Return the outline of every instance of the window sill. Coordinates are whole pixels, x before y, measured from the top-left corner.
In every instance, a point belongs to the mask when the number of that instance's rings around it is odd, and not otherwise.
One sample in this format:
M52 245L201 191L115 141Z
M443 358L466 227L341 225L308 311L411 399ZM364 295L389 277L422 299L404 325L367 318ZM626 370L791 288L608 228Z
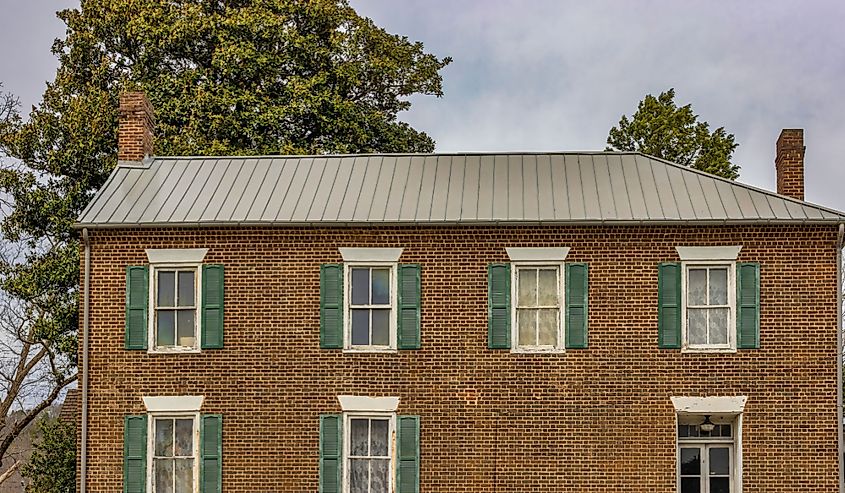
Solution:
M167 354L198 354L202 351L198 348L158 348L156 349L150 349L146 352L149 354L154 354L158 355Z
M565 348L556 348L544 349L536 348L538 349L524 348L513 348L510 352L514 354L561 354L565 353Z
M691 353L693 354L698 353L706 354L707 353L736 353L738 349L734 348L708 348L696 347L698 348L683 347L681 351L682 354Z
M383 354L398 353L398 350L395 348L344 348L342 353L357 354L363 354L372 353Z

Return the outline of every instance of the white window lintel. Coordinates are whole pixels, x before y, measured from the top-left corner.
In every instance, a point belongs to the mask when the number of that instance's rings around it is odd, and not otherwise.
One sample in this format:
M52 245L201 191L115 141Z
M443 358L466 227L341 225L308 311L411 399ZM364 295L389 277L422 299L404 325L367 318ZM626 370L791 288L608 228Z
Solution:
M202 263L208 251L208 248L197 248L193 249L145 249L148 260L151 264L197 264Z
M747 400L747 396L728 396L724 397L670 397L677 414L684 414L707 415L720 414L737 415L742 413Z
M345 263L346 262L397 262L402 253L403 248L338 248Z
M141 397L148 412L194 412L199 411L204 400L204 396L146 396Z
M399 397L374 397L356 396L342 395L337 397L344 412L395 412L399 404Z
M676 250L682 261L716 261L720 260L731 261L736 261L742 246L676 246Z
M564 261L567 256L570 249L569 247L543 247L539 248L527 247L507 247L506 250L510 260L516 262L526 262L545 261L560 262Z

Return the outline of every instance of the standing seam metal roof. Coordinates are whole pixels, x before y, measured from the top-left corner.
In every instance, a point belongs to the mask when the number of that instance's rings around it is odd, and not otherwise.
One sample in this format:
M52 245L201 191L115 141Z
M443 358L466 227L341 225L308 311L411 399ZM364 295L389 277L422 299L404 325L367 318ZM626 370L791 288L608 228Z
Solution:
M153 157L141 163L120 163L80 216L76 227L104 227L236 225L376 224L615 223L796 223L815 222L832 223L845 221L843 213L728 180L639 153L587 152L579 153L457 154L404 154L236 157Z

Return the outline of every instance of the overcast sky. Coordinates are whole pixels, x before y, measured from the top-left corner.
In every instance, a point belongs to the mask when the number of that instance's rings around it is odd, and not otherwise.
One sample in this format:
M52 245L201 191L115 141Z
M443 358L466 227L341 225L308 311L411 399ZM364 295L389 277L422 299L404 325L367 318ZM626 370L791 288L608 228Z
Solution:
M679 104L692 103L694 110L714 127L723 126L741 143L734 160L742 166L740 181L768 189L775 189L774 144L781 128L805 128L807 200L845 210L845 171L840 158L845 138L845 33L841 27L845 12L844 1L728 0L456 0L350 0L354 8L388 30L423 42L430 53L455 59L444 71L444 98L415 97L413 108L401 118L435 138L438 151L502 151L603 150L609 128L625 113L630 115L644 95L675 87ZM0 0L0 80L28 106L37 103L46 81L52 78L57 63L49 50L53 38L63 35L64 25L54 17L55 9L78 3L70 0Z

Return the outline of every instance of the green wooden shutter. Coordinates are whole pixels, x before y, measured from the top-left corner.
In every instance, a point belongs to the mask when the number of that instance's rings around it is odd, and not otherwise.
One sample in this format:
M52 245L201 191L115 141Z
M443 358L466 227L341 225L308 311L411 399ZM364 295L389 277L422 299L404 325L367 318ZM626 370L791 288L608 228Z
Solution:
M341 493L342 447L342 415L325 414L320 416L320 439L319 462L319 493Z
M397 468L396 493L419 493L419 480L420 458L419 445L420 421L419 416L397 416L397 439Z
M320 347L328 349L343 349L343 264L325 264L321 266L320 279Z
M147 349L148 304L149 300L148 291L149 287L148 266L128 266L126 270L125 345L125 349L142 350Z
M679 349L681 345L681 323L682 315L681 298L682 294L681 277L682 267L680 263L659 263L658 272L658 347L669 349Z
M201 344L202 349L219 349L224 347L224 265L202 265L202 301Z
M216 414L205 414L201 415L200 438L201 455L200 460L200 489L201 493L221 493L222 489L222 415Z
M565 343L567 349L582 349L588 347L588 332L587 328L588 314L588 265L584 263L565 263L566 303L565 326Z
M741 349L754 349L759 348L760 288L760 265L756 263L737 263L737 347Z
M125 416L124 429L124 450L123 467L124 485L123 489L124 493L145 493L147 482L147 415L138 415L136 416Z
M417 349L421 348L420 337L421 291L420 284L420 264L401 264L398 268L398 284L399 288L398 299L398 349Z
M489 264L488 269L488 348L493 349L510 349L511 345L511 268L510 264Z

